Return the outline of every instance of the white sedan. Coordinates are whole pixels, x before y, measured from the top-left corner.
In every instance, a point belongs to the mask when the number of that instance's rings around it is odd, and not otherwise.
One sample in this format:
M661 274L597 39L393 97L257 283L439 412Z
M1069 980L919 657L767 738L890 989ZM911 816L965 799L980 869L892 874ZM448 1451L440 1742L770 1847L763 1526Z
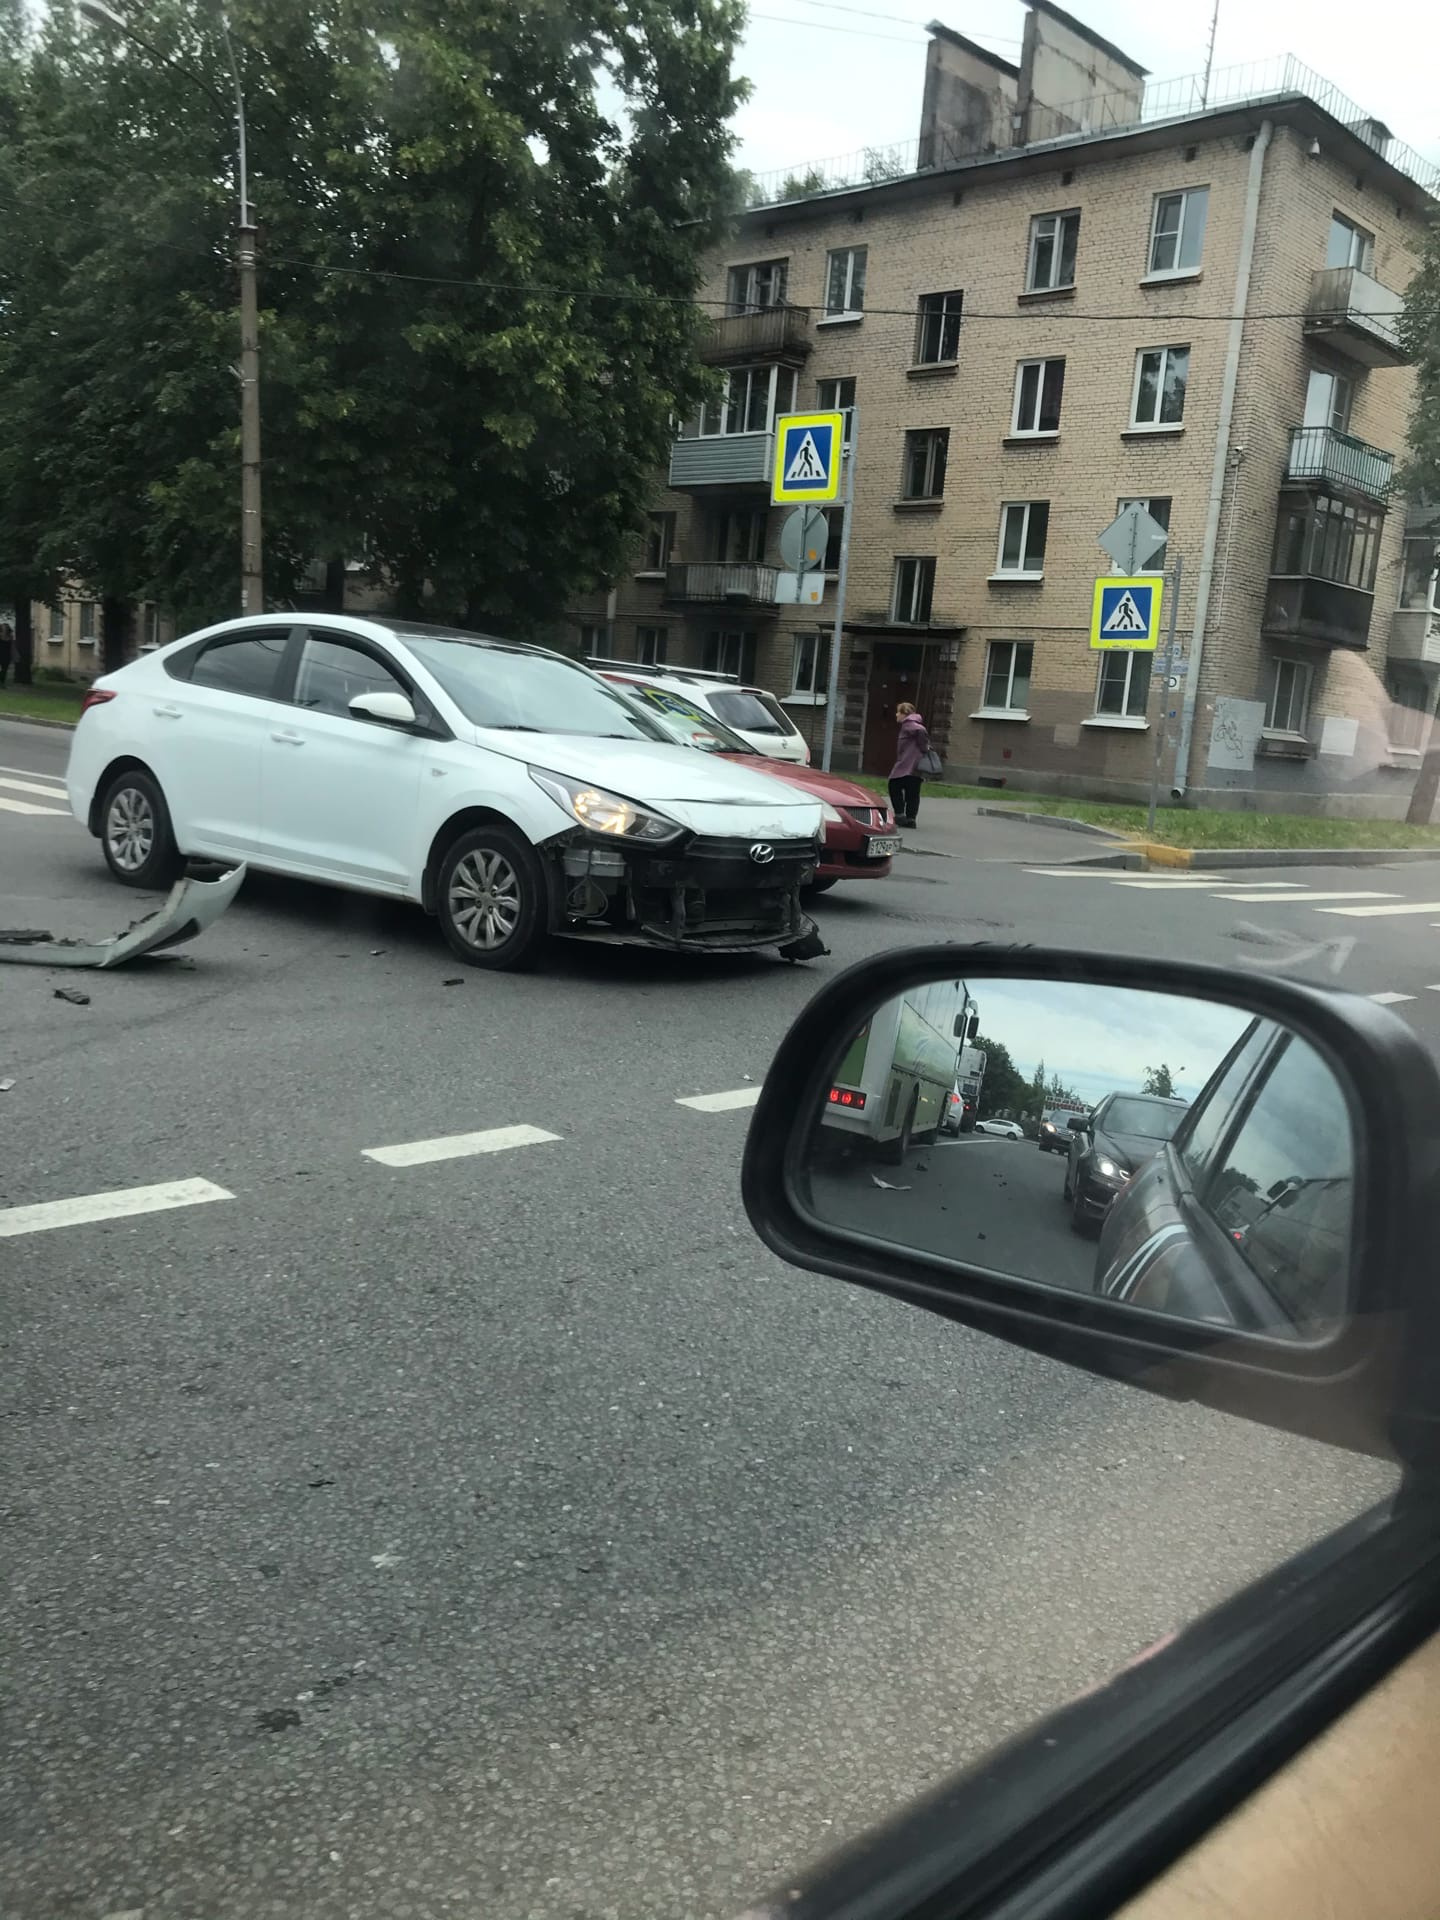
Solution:
M100 678L86 697L71 748L66 780L72 812L98 837L114 878L136 888L167 885L190 859L231 862L417 902L436 916L454 953L472 965L508 969L532 959L548 934L631 942L682 950L741 950L770 944L791 960L826 951L799 900L815 869L822 818L818 800L780 781L676 744L658 724L590 670L543 649L415 622L333 615L274 614L223 623L177 641Z
M977 1122L974 1130L979 1133L1015 1140L1023 1140L1025 1136L1023 1127L1017 1122L1006 1120L991 1119Z

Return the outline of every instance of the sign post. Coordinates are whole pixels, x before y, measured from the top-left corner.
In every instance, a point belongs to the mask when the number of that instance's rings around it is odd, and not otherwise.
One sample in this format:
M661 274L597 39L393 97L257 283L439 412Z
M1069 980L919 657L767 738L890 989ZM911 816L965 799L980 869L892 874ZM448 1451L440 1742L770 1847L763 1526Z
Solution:
M828 771L832 760L839 677L839 654L843 630L853 498L855 447L858 435L858 410L850 409L850 457L845 457L845 415L841 410L777 416L771 504L809 506L838 499L843 466L845 488L835 621L830 655L822 767Z
M1168 588L1170 603L1167 636L1159 687L1159 702L1154 730L1152 766L1147 815L1147 833L1154 834L1164 739L1168 732L1166 707L1171 690L1169 685L1175 654L1178 609L1183 563L1181 554L1177 551L1174 557Z
M856 406L850 412L850 445L848 457L843 459L845 474L836 604L827 680L827 701L821 769L831 771L839 687L840 658L844 624L850 543L853 515L854 477L858 439L859 410Z

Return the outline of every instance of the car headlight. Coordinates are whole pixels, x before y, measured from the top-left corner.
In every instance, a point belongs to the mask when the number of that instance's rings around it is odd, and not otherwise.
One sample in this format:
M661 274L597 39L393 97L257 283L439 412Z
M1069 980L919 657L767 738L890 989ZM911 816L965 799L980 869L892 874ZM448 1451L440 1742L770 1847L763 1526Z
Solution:
M595 833L623 837L653 845L668 843L681 835L684 830L678 823L629 799L585 782L531 766L529 775L558 805L582 826Z
M1125 1176L1125 1170L1110 1159L1102 1157L1097 1162L1097 1170L1103 1178L1121 1178Z
M820 802L823 819L829 824L838 825L845 825L844 817L838 809L822 799Z

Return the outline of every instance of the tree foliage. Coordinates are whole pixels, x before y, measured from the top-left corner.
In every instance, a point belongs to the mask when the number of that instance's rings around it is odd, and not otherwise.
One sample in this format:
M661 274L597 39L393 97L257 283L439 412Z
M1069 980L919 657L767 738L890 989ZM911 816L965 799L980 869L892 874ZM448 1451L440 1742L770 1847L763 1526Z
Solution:
M410 609L523 633L543 628L572 597L618 572L628 556L676 415L691 410L706 383L696 355L700 262L735 204L728 124L743 87L731 74L740 0L533 0L234 0L227 13L242 72L250 139L250 198L259 221L266 572L271 602L287 603L312 561L365 556ZM114 601L161 598L189 618L225 615L238 605L238 324L232 255L236 205L229 69L212 10L159 0L129 14L147 44L96 31L57 7L27 40L23 0L0 0L0 541L0 590L44 596L65 576Z
M1142 1093L1168 1098L1176 1097L1176 1076L1183 1068L1172 1069L1167 1063L1163 1062L1157 1065L1145 1067Z
M1409 284L1400 325L1401 339L1415 367L1415 397L1408 429L1408 455L1397 482L1408 498L1440 503L1440 222L1429 223L1421 264Z
M1007 1047L1002 1043L981 1035L972 1043L986 1054L986 1066L978 1104L978 1118L987 1118L1000 1113L1007 1116L1024 1111L1028 1103L1029 1083L1016 1067Z

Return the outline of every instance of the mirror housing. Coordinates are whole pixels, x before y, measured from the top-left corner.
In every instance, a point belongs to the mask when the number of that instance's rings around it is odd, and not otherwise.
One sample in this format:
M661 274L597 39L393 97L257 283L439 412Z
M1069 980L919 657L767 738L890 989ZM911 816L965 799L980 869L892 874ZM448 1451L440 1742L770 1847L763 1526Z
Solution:
M1434 1249L1440 1241L1440 1078L1430 1057L1396 1014L1352 994L1198 964L1044 949L949 945L901 951L860 963L821 990L783 1039L766 1079L747 1140L742 1177L745 1208L759 1235L783 1261L901 1299L1033 1351L1173 1397L1194 1399L1256 1422L1387 1457L1440 1453L1440 1290L1434 1279ZM1361 1163L1348 1314L1338 1333L1326 1342L1289 1345L1214 1325L1177 1320L1095 1294L1056 1288L822 1223L800 1203L798 1177L816 1113L824 1109L839 1042L867 1022L877 1005L936 979L962 976L983 1004L986 981L1066 983L1181 996L1269 1019L1303 1037L1334 1073L1350 1106Z
M1070 1118L1067 1124L1069 1131L1077 1133L1087 1133L1091 1130L1088 1116L1078 1115Z
M403 695L386 690L356 694L348 703L348 711L357 717L396 727L413 728L417 723L416 711L410 700Z

